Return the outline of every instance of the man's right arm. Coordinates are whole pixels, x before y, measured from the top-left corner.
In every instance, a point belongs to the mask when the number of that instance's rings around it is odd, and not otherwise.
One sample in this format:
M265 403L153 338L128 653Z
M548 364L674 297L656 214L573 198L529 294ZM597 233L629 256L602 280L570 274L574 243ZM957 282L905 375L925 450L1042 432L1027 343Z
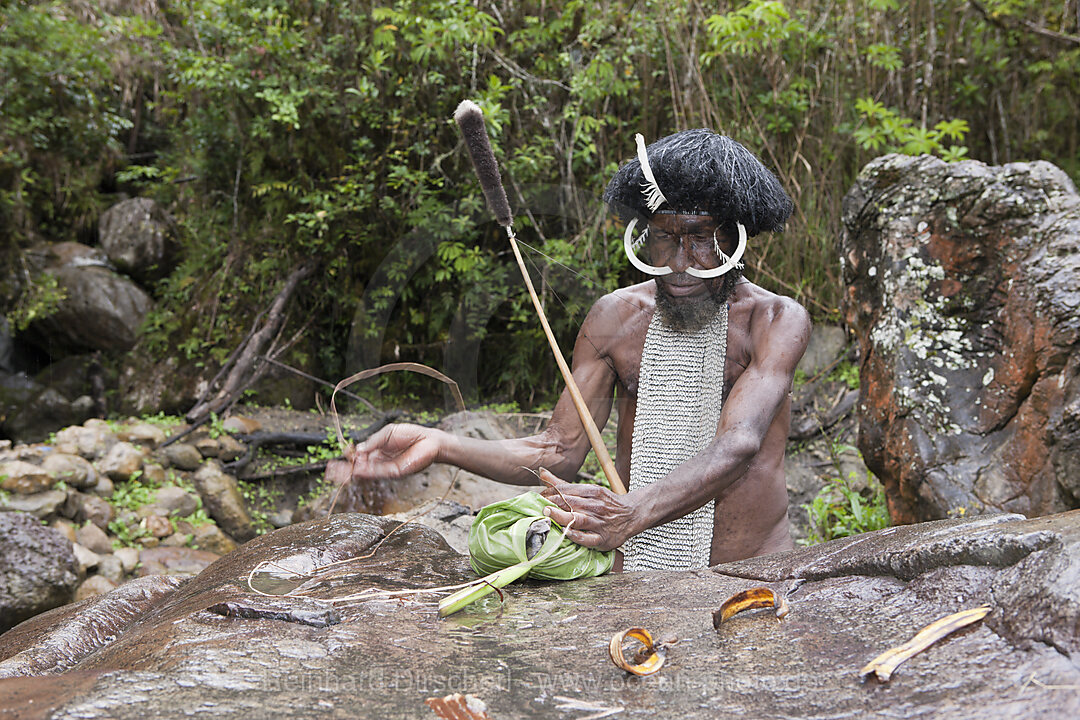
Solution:
M350 457L353 478L393 478L419 472L434 462L446 463L501 482L519 485L538 485L536 471L543 466L564 480L572 481L590 449L589 441L568 391L564 390L544 431L536 435L523 438L493 441L453 435L440 430L405 424L389 425L357 447ZM602 427L610 414L615 377L606 355L605 345L609 342L615 310L611 296L607 296L596 303L583 324L575 345L572 373L598 426Z

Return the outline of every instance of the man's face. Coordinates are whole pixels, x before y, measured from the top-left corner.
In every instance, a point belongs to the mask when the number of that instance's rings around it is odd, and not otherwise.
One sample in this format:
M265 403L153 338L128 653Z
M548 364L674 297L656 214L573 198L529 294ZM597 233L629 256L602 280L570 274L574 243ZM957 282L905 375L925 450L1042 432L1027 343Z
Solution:
M722 261L715 252L714 233L717 229L717 222L710 216L657 214L650 219L646 249L649 265L671 267L674 273L656 278L658 310L663 313L669 325L682 332L694 332L711 321L722 306L728 301L741 274L736 268L717 278L700 279L686 273L686 269L692 267L703 270L718 268ZM720 230L715 236L721 250L729 255L734 252L735 241Z

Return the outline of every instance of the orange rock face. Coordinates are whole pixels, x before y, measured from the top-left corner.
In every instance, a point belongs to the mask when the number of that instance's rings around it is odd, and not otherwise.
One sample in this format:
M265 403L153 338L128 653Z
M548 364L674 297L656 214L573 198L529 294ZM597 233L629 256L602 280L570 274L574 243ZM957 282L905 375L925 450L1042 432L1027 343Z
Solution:
M1046 162L991 167L975 161L947 164L932 157L883 156L866 166L844 201L844 229L840 251L846 285L844 313L859 340L861 354L860 447L869 468L884 482L894 522L903 523L974 513L1007 511L1039 516L1080 506L1080 195L1063 171Z

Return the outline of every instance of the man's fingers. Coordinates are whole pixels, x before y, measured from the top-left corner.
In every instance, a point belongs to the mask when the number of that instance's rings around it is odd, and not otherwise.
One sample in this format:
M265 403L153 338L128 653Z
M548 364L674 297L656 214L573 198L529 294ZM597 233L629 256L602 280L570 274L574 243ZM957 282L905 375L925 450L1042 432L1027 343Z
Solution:
M566 537L573 542L584 547L596 547L602 544L603 539L598 533L592 532L582 532L572 528L566 531Z

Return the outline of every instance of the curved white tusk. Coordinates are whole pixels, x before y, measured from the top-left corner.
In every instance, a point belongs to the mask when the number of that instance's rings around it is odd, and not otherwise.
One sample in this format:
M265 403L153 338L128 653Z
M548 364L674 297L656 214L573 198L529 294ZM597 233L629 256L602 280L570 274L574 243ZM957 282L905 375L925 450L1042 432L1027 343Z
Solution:
M672 268L668 267L660 267L652 266L647 264L637 257L633 249L633 231L636 226L637 218L633 218L628 224L624 233L624 248L627 256L633 266L644 273L655 276L661 276L669 274L673 272Z
M747 242L747 235L745 227L742 223L737 223L737 227L739 235L739 240L737 248L733 255L724 263L717 268L706 270L701 270L691 267L685 271L690 275L702 279L709 279L718 277L741 265L740 261L745 251Z

